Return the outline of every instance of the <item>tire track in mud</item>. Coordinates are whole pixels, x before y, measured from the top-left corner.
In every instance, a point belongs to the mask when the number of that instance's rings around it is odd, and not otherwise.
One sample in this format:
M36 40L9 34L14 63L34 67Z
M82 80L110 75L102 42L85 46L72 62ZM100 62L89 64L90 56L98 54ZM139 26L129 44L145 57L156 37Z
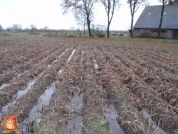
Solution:
M17 115L21 115L22 116L18 116L18 117L21 123L23 116L27 116L26 115L24 111L29 111L31 106L29 105L29 107L26 105L23 106L19 106L19 102L23 102L24 98L26 103L23 104L30 104L34 104L36 100L34 99L39 98L36 96L38 96L38 92L40 92L41 92L41 90L38 90L40 86L44 91L44 88L48 86L50 82L51 84L54 79L55 79L55 75L56 71L55 70L64 65L64 61L60 61L60 63L53 65L52 69L51 70L47 70L41 78L39 78L39 79L31 90L26 95L19 99L16 106L21 108L17 109L14 105L14 108L11 108L11 109L8 114L8 115L12 114L12 112ZM22 111L21 112L18 110L22 109ZM68 55L63 56L65 57ZM34 91L39 91L37 92ZM19 114L17 113L20 112Z
M82 134L82 127L83 129L82 120L83 119L81 113L82 115L83 103L83 93L82 95L81 90L78 85L76 88L77 89L72 92L73 96L72 94L71 103L70 109L71 107L71 112L69 117L71 117L68 120L67 128L65 132L62 133L67 134L73 133ZM82 51L81 56L81 60L79 62L81 68L79 69L82 69L83 65L83 59L84 51ZM75 62L77 59L77 61L80 59L76 58Z
M44 119L54 124L54 121L56 124L54 125L58 127L54 128L58 133L58 131L60 132L67 133L74 132L81 133L82 129L82 127L80 124L82 121L82 117L80 116L82 107L81 101L82 103L82 96L80 92L79 93L80 87L75 84L72 84L72 79L74 76L75 75L70 75L76 67L77 66L76 62L78 61L78 56L80 51L78 47L77 50L78 51L74 54L75 50L71 53L71 57L69 57L66 63L67 65L60 70L63 70L63 72L61 72L57 73L60 75L59 79L59 83L55 86L57 86L57 89L54 94L50 102L50 104L46 109L44 118L45 117L49 117ZM57 125L61 120L63 124ZM61 116L64 119L60 119ZM72 56L73 53L74 55L73 54L73 58ZM71 60L72 57L73 59Z
M103 100L101 97L100 99L101 87L96 84L96 82L95 75L96 75L98 71L95 69L98 69L98 66L93 64L97 62L93 58L93 54L92 56L93 50L91 47L88 47L85 51L84 70L84 80L85 81L81 82L83 86L82 85L84 95L83 100L83 105L84 103L82 115L83 115L83 126L84 124L83 134L88 133L92 134L101 132L100 131L100 127L102 127L104 132L104 130L108 131L106 127L105 128L106 123L104 118L102 106L105 104L103 104ZM97 128L97 124L99 123L99 128ZM104 122L104 124L100 124L103 122Z
M125 133L123 131L117 122L117 120L118 116L114 106L113 104L110 104L110 102L107 103L109 104L105 104L104 109L103 107L104 111L104 115L109 125L110 126L108 126L110 130L113 134L118 134L116 133L123 134ZM92 54L93 58L95 72L96 74L100 73L98 71L99 67L95 58L95 54ZM107 99L110 99L110 95L108 91L107 90L106 96ZM103 90L106 90L105 87L105 86L109 86L108 85L102 86L104 85L100 85L103 87ZM103 55L101 52L101 56L103 59ZM107 84L109 83L104 83ZM110 101L111 100L107 100L109 101Z
M93 60L92 56L90 57L88 56L92 54L91 53L90 51L89 54L87 50L86 62L88 67L86 68L85 63L84 65L84 69L88 69L87 70L87 80L84 81L82 85L83 85L83 93L85 94L84 97L84 104L83 113L82 111L84 126L83 133L95 133L99 131L99 130L90 127L94 125L95 124L90 124L90 123L97 122L99 118L104 120L104 113L103 111L99 111L101 110L100 106L103 106L102 109L105 105L103 101L108 101L103 98L102 94L105 93L99 85L94 82L96 81L95 76L96 74L94 73ZM77 78L76 77L78 75L75 75L75 78L73 81L75 83ZM62 122L65 122L65 120L63 119L59 120ZM64 105L63 109L66 109L65 112L67 111L66 107ZM89 85L87 89L87 82L88 84L89 83L92 82ZM135 132L130 130L130 132L135 133ZM118 100L121 101L122 99ZM60 125L57 126L61 126L61 123ZM99 97L100 95L101 97L101 98ZM89 105L86 104L90 103L89 104ZM136 116L135 116L136 118L138 117ZM140 126L142 126L141 123ZM93 68L92 70L90 69ZM94 87L96 88L91 88ZM131 100L129 103L130 104ZM76 85L78 85L77 83ZM92 103L92 107L91 105ZM89 123L90 125L88 125ZM85 82L85 85L84 83ZM56 105L55 106L56 108ZM91 113L88 113L89 112ZM132 127L131 128L132 130Z
M149 126L152 130L153 131L149 133L156 134L168 134L165 132L155 124L149 115L146 111L142 109L141 113L144 115L142 115L145 119L146 120L147 120ZM140 100L138 98L134 98L136 97L134 96L129 93L129 90L128 93L129 94L130 94L129 96L133 99L133 101L137 100L135 101L140 104L136 104L134 105L138 107L138 109L141 109ZM106 56L106 62L108 60L108 56ZM114 62L118 62L116 59ZM139 133L141 132L136 132ZM127 90L129 89L125 89ZM121 81L122 83L122 80Z
M97 57L98 59L97 60L99 64L99 66L102 66L101 71L102 71L101 76L103 75L103 77L99 77L98 80L98 81L103 88L104 91L108 93L108 97L106 99L110 102L108 103L113 104L118 112L119 115L118 120L119 124L121 125L125 132L126 133L130 134L141 133L152 133L152 131L147 124L139 111L133 102L132 101L136 98L131 97L129 93L127 88L123 86L121 82L120 84L120 80L116 73L112 71L111 65L104 59L106 58L100 59L98 55ZM104 52L103 55L105 55ZM137 101L139 100L134 100Z
M143 79L142 79L133 72L134 68L132 68L132 63L126 62L129 61L123 58L119 60L121 60L123 64L119 63L115 60L114 61L115 57L112 56L111 53L105 53L105 54L110 56L108 59L110 63L114 68L113 68L118 75L120 75L120 79L121 79L123 84L124 84L129 88L130 92L134 94L135 96L139 101L140 105L139 107L141 108L145 108L150 113L152 113L152 119L162 128L169 133L176 133L177 129L177 124L176 126L177 119L177 115L173 110L172 111L173 107L169 105L165 101L158 97L159 96L150 86L145 83Z
M39 98L37 105L34 106L30 112L29 117L25 119L23 123L21 124L23 124L20 128L20 133L27 132L29 132L33 130L35 126L33 126L35 121L37 121L37 122L41 119L42 113L44 108L42 109L40 108L46 106L44 105L49 105L45 103L49 102L48 103L49 103L50 99L51 101L51 97L53 93L54 93L56 89L55 84L59 82L60 81L56 81L52 83L50 87L47 88L47 89ZM66 62L67 64L71 59L72 57L76 50L77 49L74 49L69 56ZM49 93L47 96L46 93ZM62 55L65 53L60 54ZM64 67L65 66L61 67L64 68ZM54 61L53 63L55 63Z
M45 70L47 69L51 69L48 67L46 66L48 65L43 65L41 66L39 65L40 68L42 67L44 69L40 70L42 69L37 69L39 68L37 66L36 69L34 67L34 70L37 70L39 71L36 75L38 76L32 77L31 78L31 74L29 75L28 75L21 77L11 84L11 86L5 89L5 92L11 94L15 94L19 88L20 89L21 89L23 93L25 93L28 91L24 92L25 89L26 91L26 86L25 88L26 84L28 88L28 84L29 86L31 82L35 79L39 77L41 77L41 75L43 75ZM1 102L2 100L2 103L0 103L1 108L5 103L8 103L6 102L10 100L5 99L1 98L3 99L0 99ZM60 57L61 56L65 53L63 52L59 57L57 55L57 57L55 56L58 60ZM57 53L61 53L64 49L62 49ZM32 78L32 81L29 82L29 80L31 80ZM16 97L13 96L14 100ZM55 59L55 61L54 64L56 61ZM29 72L32 73L34 72ZM41 74L38 74L39 73Z

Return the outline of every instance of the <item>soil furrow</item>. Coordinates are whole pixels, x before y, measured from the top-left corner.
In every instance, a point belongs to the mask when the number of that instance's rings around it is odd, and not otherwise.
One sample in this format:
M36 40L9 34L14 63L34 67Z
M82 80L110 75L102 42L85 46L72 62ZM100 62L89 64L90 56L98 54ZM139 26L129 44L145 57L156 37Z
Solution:
M120 63L114 59L116 58L112 56L111 55L112 54L105 52L105 55L109 55L111 56L107 57L107 59L114 68L113 68L115 72L119 75L121 80L122 80L122 83L126 85L132 93L136 95L140 100L140 108L144 108L148 110L149 113L151 113L152 117L153 120L162 128L169 133L173 133L173 132L177 131L178 127L176 121L177 123L177 114L173 111L173 107L169 106L166 102L160 99L158 93L157 93L148 85L144 82L144 80L137 76L138 75L134 73L134 66L132 69L132 67L134 63L130 61L125 57L121 57L124 55L117 54L121 56L119 57L122 62L123 63Z
M5 74L2 74L2 78L4 79L0 79L0 85L4 83L8 83L8 82L16 77L21 76L29 71L26 70L29 70L33 68L34 66L34 65L33 61L27 61L27 62L23 64L22 62L19 66L14 67L13 69L8 71L9 72L5 72ZM52 56L50 55L56 54L54 53L58 52L58 49L56 52L54 48L54 52L49 55L48 56L49 52L47 55L48 55L47 59L53 60L49 58ZM39 56L36 56L35 58L37 63L38 62L40 61ZM22 67L23 66L25 67Z
M8 111L7 115L11 115L12 113L18 117L18 122L21 123L22 123L23 120L29 116L28 114L35 104L40 96L50 84L56 80L56 75L58 70L59 70L58 68L65 64L66 61L62 60L63 61L59 61L52 66L50 70L45 71L44 75L40 78L39 79L30 91L25 95L17 101L16 106L15 106ZM70 55L63 55L66 57L63 59L68 59L66 58ZM26 105L27 104L29 105Z
M163 76L163 73L159 73L159 70L157 69L153 69L155 68L151 66L151 70L149 65L141 63L142 65L141 67L139 64L139 57L138 57L134 55L130 55L129 57L134 63L138 63L133 65L135 66L130 68L136 68L138 69L134 69L135 73L136 74L140 77L144 79L144 81L152 87L158 93L160 97L167 101L170 105L174 106L177 113L178 113L178 101L177 97L178 93L178 83L177 85L178 78L176 78L176 75L174 76L168 74L167 77L165 73ZM127 56L128 58L128 55Z

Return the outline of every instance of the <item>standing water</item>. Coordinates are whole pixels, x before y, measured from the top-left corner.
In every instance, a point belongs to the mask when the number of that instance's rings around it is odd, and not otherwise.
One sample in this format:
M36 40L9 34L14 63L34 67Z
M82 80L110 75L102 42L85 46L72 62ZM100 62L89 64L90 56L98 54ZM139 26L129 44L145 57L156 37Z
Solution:
M41 95L37 103L32 109L30 112L29 117L24 120L23 124L19 129L19 133L22 134L24 133L22 132L26 132L30 131L31 127L30 123L31 124L34 121L41 119L42 114L43 110L43 107L47 105L49 105L49 103L53 94L56 89L55 84L55 82L53 82L50 87L48 87L44 93L44 94Z
M17 92L17 94L13 96L13 98L12 102L11 102L6 105L2 107L2 112L0 112L0 120L2 118L4 114L8 111L8 109L14 105L18 99L19 99L27 93L28 91L29 90L33 87L37 79L30 81L24 89Z
M67 63L70 61L74 54L76 50L77 49L74 49L71 54L67 60L66 64Z
M107 120L109 124L109 128L112 132L112 134L124 134L123 130L121 128L117 122L118 116L118 115L116 111L114 106L112 105L108 105L110 106L106 106L104 110L104 114L106 118L106 120Z
M10 86L10 84L5 84L7 83L3 84L4 85L0 86L0 90L1 90L6 87Z
M67 128L64 133L65 134L82 134L82 117L81 115L83 106L82 101L83 95L80 95L79 97L79 92L74 92L74 96L71 101L71 106L72 112L71 112L67 127Z
M118 117L118 115L115 109L114 105L106 105L104 109L104 114L108 123L109 123L109 128L112 132L114 134L124 134L123 130L122 130L117 121ZM93 56L93 60L94 64L95 72L98 73L98 70L99 66L96 61L94 57L94 54Z
M146 111L145 109L142 109L142 114L145 119L147 119L149 126L153 131L153 134L166 134L168 133L163 131L165 130L163 130L156 125L153 121L150 116Z

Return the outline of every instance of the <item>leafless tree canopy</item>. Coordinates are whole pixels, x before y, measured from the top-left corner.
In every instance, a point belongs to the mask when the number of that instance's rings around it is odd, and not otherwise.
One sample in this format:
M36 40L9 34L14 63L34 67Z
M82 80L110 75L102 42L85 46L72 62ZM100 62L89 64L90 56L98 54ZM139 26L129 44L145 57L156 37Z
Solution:
M87 19L86 19L86 15L84 14L84 12L81 12L80 10L75 10L73 13L74 14L74 16L77 23L79 26L81 26L85 35L85 28L87 24ZM92 18L90 17L90 18ZM91 19L90 20L91 20Z
M133 27L134 15L137 10L138 10L141 5L146 4L147 4L147 0L127 0L128 5L129 5L131 16L131 27L130 25L131 29L130 30L131 38L133 38Z
M88 29L89 35L91 38L91 31L90 27L91 19L91 15L93 15L93 11L94 3L98 2L96 1L98 0L62 0L62 4L61 5L63 9L64 12L62 13L64 14L68 12L70 10L72 11L79 10L79 11L84 13L86 17Z
M110 25L113 17L114 13L116 7L119 6L119 0L100 0L100 1L104 6L105 10L107 14L107 37L109 38L110 37L109 30Z
M11 28L13 30L16 32L20 32L22 29L22 28L21 24L13 24Z
M30 26L31 30L32 34L36 28L34 24L31 24Z
M178 0L169 0L169 5L173 5L178 4Z

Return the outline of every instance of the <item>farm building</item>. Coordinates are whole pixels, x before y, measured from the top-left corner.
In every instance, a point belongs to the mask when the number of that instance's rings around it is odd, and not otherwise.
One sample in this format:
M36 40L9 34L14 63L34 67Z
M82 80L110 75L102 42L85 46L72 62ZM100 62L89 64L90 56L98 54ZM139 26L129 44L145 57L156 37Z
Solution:
M159 26L161 13L162 7L163 6L159 5L157 6L149 6L145 7L145 8L141 14L134 27L134 36L137 37L157 37L158 33L158 28ZM174 5L172 6L166 5L164 11L163 16L163 20L161 30L161 37L166 38L174 39L178 39L178 5Z

